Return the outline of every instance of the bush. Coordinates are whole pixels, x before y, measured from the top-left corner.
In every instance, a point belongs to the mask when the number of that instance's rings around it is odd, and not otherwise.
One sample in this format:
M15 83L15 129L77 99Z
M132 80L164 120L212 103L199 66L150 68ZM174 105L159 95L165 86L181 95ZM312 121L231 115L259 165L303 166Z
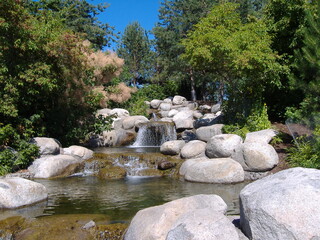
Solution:
M243 119L240 119L240 123L230 124L231 125L226 125L222 128L224 133L229 133L236 134L242 137L243 138L245 138L246 134L250 132L259 131L259 130L268 129L271 127L271 123L268 118L267 107L265 103L262 107L253 109L248 117Z
M297 139L296 145L288 150L288 155L287 159L289 163L292 167L296 167L315 168L320 169L320 126L318 126L311 137L307 137L303 136L298 138Z

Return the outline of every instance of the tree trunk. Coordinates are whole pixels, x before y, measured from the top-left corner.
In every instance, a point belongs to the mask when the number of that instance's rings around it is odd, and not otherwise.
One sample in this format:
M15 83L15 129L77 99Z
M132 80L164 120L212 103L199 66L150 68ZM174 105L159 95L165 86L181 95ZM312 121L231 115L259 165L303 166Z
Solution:
M191 89L191 100L195 102L196 101L196 97L195 84L194 77L192 69L190 69L190 73Z

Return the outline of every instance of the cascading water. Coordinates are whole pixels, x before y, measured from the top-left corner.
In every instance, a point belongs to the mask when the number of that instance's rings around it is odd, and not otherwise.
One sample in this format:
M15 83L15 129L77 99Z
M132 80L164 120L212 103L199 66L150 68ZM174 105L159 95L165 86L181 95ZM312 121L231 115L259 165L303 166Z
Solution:
M142 146L161 146L164 142L177 139L176 131L174 123L169 122L155 121L145 123L141 124L138 133L136 140L133 145L133 146L137 147Z

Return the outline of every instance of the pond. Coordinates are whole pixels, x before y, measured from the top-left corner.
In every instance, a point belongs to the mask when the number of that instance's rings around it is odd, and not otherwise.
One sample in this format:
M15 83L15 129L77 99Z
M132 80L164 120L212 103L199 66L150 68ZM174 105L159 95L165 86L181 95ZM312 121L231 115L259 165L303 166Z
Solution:
M239 204L238 197L239 193L246 183L232 184L211 184L193 183L180 180L163 177L130 177L120 180L101 180L93 176L76 176L67 178L50 180L40 179L34 180L46 186L49 192L49 197L47 201L33 206L14 210L0 210L0 219L15 215L21 215L27 217L36 217L48 215L71 214L105 214L114 222L127 222L141 209L160 204L183 197L199 194L216 194L222 197L228 206L228 215L239 214Z

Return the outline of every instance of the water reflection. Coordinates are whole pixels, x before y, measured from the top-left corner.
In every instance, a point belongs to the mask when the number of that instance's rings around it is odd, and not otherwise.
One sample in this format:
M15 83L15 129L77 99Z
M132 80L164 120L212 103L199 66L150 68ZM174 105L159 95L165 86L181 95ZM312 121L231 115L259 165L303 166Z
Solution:
M229 214L239 214L238 194L246 184L242 183L232 185L212 184L193 183L164 178L141 178L133 177L122 180L102 180L92 177L72 177L63 179L49 180L35 180L46 186L49 192L49 198L46 205L24 208L16 212L15 215L19 214L26 215L33 217L46 215L63 214L106 214L114 221L128 221L141 209L160 204L183 197L199 194L216 194L222 197L227 204ZM9 216L13 211L4 211L0 213Z

